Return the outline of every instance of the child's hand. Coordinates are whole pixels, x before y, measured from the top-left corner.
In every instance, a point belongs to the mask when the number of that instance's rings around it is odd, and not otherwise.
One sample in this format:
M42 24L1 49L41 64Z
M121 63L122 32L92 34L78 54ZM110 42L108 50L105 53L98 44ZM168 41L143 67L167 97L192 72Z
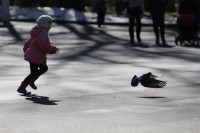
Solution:
M56 54L59 54L60 50L59 48L56 48Z

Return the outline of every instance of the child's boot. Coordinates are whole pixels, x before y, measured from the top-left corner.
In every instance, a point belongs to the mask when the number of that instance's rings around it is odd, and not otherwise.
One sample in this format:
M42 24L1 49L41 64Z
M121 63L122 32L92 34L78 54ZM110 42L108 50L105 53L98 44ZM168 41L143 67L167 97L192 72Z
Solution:
M29 82L29 84L32 88L36 90L37 88L37 86L33 83L38 79L36 78L35 78Z
M18 89L17 88L17 92L21 93L25 95L30 95L31 93L32 92L27 92L26 87L29 85L27 84L23 82L22 82Z

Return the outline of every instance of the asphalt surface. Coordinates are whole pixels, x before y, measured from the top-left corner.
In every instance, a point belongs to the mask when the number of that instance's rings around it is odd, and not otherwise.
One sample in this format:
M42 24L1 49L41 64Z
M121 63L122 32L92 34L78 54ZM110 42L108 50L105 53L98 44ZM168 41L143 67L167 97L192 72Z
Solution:
M87 25L55 23L50 32L50 37L55 45L61 49L60 54L48 56L48 62L49 70L36 81L39 90L32 90L29 86L27 89L35 95L26 97L19 95L16 91L21 82L29 72L29 64L23 60L23 53L22 49L25 40L29 38L29 32L35 23L13 22L5 24L0 23L0 37L1 41L0 46L0 112L0 133L19 133L23 132L42 133L46 132L51 133L151 133L199 133L200 127L200 83L199 79L200 67L200 47L188 46L175 46L174 39L176 32L176 28L167 28L166 33L167 47L156 47L154 41L155 39L152 27L143 27L141 36L142 40L142 44L131 47L129 43L128 27L124 26L107 26L103 28L99 28L95 25ZM161 89L153 89L145 88L140 85L137 87L131 87L130 83L133 75L141 75L148 72L151 72L156 75L161 76L161 80L166 80L168 83L166 87Z

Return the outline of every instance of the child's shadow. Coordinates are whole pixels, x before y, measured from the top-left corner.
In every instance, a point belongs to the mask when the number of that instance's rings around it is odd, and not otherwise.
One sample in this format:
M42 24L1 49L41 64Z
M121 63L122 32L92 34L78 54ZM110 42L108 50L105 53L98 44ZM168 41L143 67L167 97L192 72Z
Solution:
M36 94L32 95L28 96L30 97L25 98L26 100L33 101L33 103L35 103L45 105L57 105L57 102L60 102L62 100L49 100L49 97L34 95Z

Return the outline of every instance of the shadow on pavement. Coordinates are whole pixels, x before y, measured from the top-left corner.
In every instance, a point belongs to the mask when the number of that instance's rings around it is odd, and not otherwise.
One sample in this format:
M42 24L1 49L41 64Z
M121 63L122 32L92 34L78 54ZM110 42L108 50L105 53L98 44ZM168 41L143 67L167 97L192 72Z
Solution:
M21 34L17 31L16 30L13 25L9 22L4 22L2 27L7 27L10 34L18 41L23 41L24 40L21 36Z
M77 29L78 28L73 25L68 25L61 23L56 23L59 25L69 30L73 33L80 39L81 43L76 43L80 48L80 46L85 48L84 49L77 52L73 52L72 54L68 54L63 56L58 59L63 60L71 61L78 60L82 57L87 57L100 60L111 63L121 63L117 61L107 60L101 57L97 56L93 54L92 53L104 48L107 46L114 44L117 41L124 41L126 40L107 34L108 33L103 30L99 29L97 29L89 25L77 25L80 26L84 29L81 30ZM93 43L93 45L88 46L88 44L83 42L85 41L92 41ZM75 50L71 50L69 51L73 51Z
M156 99L165 98L167 97L157 96L146 96L142 97L138 97L141 98L152 99Z
M138 43L130 44L131 47L136 47L145 48L149 48L149 45L145 43L141 42L143 43Z
M31 95L28 97L24 99L34 102L32 103L35 103L45 105L57 105L57 102L60 102L62 100L49 100L49 97L35 95Z
M190 44L184 44L182 47L195 48L200 48L200 45Z

